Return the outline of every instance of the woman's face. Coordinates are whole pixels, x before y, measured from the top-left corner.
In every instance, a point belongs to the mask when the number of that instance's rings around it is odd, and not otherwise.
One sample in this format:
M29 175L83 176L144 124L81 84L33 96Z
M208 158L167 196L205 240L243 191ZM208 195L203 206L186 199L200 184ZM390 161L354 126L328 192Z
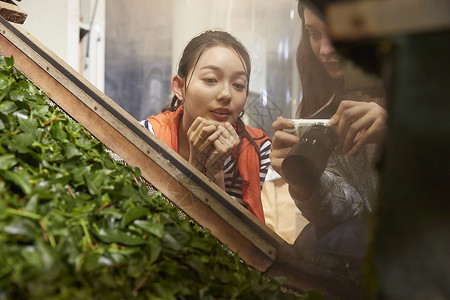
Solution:
M187 77L187 88L183 91L184 97L184 110L183 119L190 125L198 116L221 123L227 122L234 124L243 110L246 101L247 93L247 74L242 61L236 52L232 48L218 45L205 50L201 56L194 70L189 73Z
M306 6L304 10L304 15L305 27L309 34L310 43L313 52L317 58L322 64L329 75L333 78L337 79L343 77L343 71L340 59L336 52L331 40L329 36L328 29L327 25L311 10Z

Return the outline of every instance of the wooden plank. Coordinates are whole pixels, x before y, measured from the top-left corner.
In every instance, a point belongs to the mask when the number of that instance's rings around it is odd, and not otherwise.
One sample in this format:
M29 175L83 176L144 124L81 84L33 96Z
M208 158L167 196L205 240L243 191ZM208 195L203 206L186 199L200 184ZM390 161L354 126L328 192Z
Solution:
M319 290L326 299L367 299L364 294L362 273L363 263L363 259L302 248L289 245L282 245L279 250L279 255L277 259L265 274L271 277L283 276L287 277L289 281L286 285L294 289L306 291L311 290Z
M20 27L13 27L3 19L0 26L1 38L1 53L6 56L13 56L17 68L48 95L59 106L129 164L139 167L144 178L152 184L201 225L208 228L221 241L226 244L250 265L262 271L266 270L277 256L277 249L284 241L227 194L210 181L165 144L155 137L136 120L37 41Z
M0 1L0 16L1 16L8 21L20 24L24 23L27 17L27 13L24 12L21 8L14 4L12 4L2 1Z
M441 31L450 29L450 0L444 0L362 0L360 1L348 1L340 2L328 5L326 9L326 15L330 28L331 36L337 41L378 38L400 35Z

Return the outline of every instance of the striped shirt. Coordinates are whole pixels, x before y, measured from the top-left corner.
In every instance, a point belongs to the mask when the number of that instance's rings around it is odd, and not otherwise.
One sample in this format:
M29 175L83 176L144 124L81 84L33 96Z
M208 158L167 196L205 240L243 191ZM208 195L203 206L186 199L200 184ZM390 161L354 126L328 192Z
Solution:
M243 183L242 177L240 176L237 163L231 154L226 160L224 164L225 191L234 198L240 203L245 206L245 205L242 199L242 191L241 187ZM261 144L260 149L260 186L261 190L267 174L269 165L270 165L270 160L269 156L271 151L271 143L269 139ZM235 180L232 178L237 170L237 175Z

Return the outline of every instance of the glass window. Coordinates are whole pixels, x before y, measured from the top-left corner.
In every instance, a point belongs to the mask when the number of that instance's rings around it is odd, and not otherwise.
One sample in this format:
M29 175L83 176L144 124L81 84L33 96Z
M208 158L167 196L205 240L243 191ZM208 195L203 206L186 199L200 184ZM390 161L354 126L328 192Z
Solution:
M300 35L300 21L297 14L297 0L260 0L256 1L214 0L131 1L109 0L106 4L106 30L105 93L138 120L157 114L168 104L171 96L170 80L175 73L182 50L190 39L204 30L213 29L226 30L238 38L248 48L252 62L252 70L248 97L245 110L244 122L267 131L268 136L272 135L271 125L277 116L293 117L300 97L300 85L295 60L295 55Z

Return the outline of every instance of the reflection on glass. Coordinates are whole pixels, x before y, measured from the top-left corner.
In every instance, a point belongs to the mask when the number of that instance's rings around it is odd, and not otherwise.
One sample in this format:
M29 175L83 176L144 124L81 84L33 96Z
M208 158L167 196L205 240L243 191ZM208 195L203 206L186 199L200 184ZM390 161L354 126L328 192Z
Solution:
M303 125L305 130L294 130L294 135L285 131L293 127L287 119L279 119L273 124L277 131L274 136L271 160L273 168L289 182L289 191L299 209L310 223L304 228L295 242L297 247L333 252L360 257L364 256L367 247L368 217L375 208L378 191L378 177L374 166L386 136L386 124L387 114L383 104L383 91L378 79L374 76L368 75L350 61L345 60L337 53L324 18L323 7L312 5L318 1L306 1L300 0L298 10L302 23L302 36L298 51L297 62L303 89L303 96L298 111L298 117L310 120L310 125ZM312 119L322 119L321 123L315 124ZM291 147L292 151L286 157L286 150Z
M106 7L106 94L116 101L139 121L160 112L171 96L170 80L176 71L181 52L192 37L208 29L222 29L236 36L247 48L251 58L252 70L243 119L245 123L261 129L273 138L271 164L275 172L269 171L263 190L263 201L266 224L289 242L301 247L309 247L361 256L365 252L366 218L374 210L378 189L377 174L373 167L385 138L387 114L384 105L384 92L377 78L364 72L352 62L339 56L328 34L328 29L321 8L310 4L318 1L265 0L236 2L232 0L152 1L141 2L109 0ZM325 169L314 181L308 172L302 177L299 172L298 182L287 185L283 177L282 163L290 149L301 140L306 143L305 139L284 132L292 118L329 119L335 116L329 124L335 129L338 138L336 151L331 154ZM347 239L357 240L357 245L342 243ZM320 151L313 147L310 153ZM305 165L298 170L308 170ZM278 116L286 117L278 120Z
M244 124L241 117L246 102L251 68L250 57L245 47L233 36L226 31L208 30L192 38L184 50L176 74L172 79L171 85L174 96L170 104L159 114L152 116L141 122L148 129L180 155L192 166L202 173L220 188L224 190L264 223L265 219L261 199L261 188L264 182L270 162L269 158L270 148L270 138L266 136L262 130Z
M295 56L300 36L300 20L297 14L297 2L290 0L273 1L269 0L235 1L231 0L149 1L129 1L109 0L106 4L106 82L105 93L137 119L142 120L151 115L157 115L168 102L171 96L170 79L176 72L182 51L190 39L206 29L223 29L237 37L247 48L251 56L252 72L250 78L249 92L242 120L247 124L264 130L268 136L272 136L272 123L279 116L294 117L301 93L301 88L295 61ZM290 197L285 183L279 185L280 177L276 175L266 179L262 196L265 213L266 224L290 243L294 241L300 231L306 223Z
M159 113L166 104L171 95L170 80L175 73L181 52L192 37L207 29L220 29L228 31L239 39L246 47L251 55L252 69L249 95L244 119L248 124L265 130L271 136L271 125L278 115L293 116L292 105L297 106L300 93L300 85L295 65L295 53L299 38L299 16L291 17L296 10L296 2L290 0L270 1L272 0L236 2L232 0L224 1L220 0L164 1L127 1L111 0L106 3L106 72L105 93L138 120Z

